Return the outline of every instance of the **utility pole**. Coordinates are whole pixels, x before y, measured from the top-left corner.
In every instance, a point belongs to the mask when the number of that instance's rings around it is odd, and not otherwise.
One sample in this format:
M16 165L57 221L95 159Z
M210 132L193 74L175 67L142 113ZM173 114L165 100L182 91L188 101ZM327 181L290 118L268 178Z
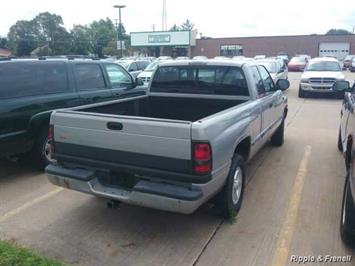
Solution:
M167 13L166 0L163 0L163 6L162 21L162 31L167 31Z
M121 13L121 9L125 8L127 6L123 5L115 5L114 8L118 8L119 12L119 21L117 31L117 40L119 41L120 45L119 49L120 51L120 58L124 57L123 56L123 52L122 37L122 30Z

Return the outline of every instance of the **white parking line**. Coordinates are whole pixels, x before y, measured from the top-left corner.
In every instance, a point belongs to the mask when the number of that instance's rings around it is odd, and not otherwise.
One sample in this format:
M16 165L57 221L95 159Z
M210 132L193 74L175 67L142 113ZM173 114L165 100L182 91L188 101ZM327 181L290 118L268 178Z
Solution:
M64 189L59 187L47 193L28 202L27 202L21 206L10 211L6 213L2 216L0 218L0 223L4 222L14 216L15 216L23 211L24 211L33 206L49 198L54 196L60 192L64 190Z

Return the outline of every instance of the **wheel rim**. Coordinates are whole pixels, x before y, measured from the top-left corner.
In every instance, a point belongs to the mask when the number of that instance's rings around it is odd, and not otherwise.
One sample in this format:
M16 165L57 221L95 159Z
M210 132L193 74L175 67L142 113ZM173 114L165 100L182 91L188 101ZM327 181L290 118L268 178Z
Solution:
M47 161L52 162L54 162L53 158L52 160L51 144L50 140L47 138L43 147L43 151L42 152Z
M241 167L237 167L236 171L235 171L233 179L232 198L233 204L236 205L239 201L241 196L243 183L243 173Z

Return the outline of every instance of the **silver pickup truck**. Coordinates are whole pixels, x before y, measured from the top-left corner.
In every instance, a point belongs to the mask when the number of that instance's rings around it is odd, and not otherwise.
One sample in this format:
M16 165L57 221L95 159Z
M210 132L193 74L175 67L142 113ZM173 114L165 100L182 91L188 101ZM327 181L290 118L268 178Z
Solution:
M283 145L284 127L284 120L287 114L287 99L281 92L289 87L289 81L280 79L276 85L265 68L253 62L211 61L184 61L164 63L157 68L150 83L147 95L53 112L50 123L50 132L52 155L56 162L45 169L50 181L56 185L121 202L181 213L191 213L208 200L214 198L225 215L237 214L240 209L245 185L245 163L270 139L272 145L279 146Z

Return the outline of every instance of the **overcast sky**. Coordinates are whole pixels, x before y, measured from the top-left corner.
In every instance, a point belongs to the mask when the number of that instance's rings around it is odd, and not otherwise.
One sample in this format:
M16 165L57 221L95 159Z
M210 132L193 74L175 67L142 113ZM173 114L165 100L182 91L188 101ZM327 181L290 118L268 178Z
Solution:
M331 28L342 28L352 31L355 24L355 1L345 0L325 0L321 1L303 0L270 0L266 1L222 0L215 1L197 0L166 0L168 13L168 28L175 23L180 24L187 19L191 20L200 33L205 36L214 37L281 35L311 34L315 33L322 34ZM151 31L154 23L157 30L161 30L162 18L162 0L102 0L98 1L70 0L33 0L29 1L5 1L1 4L0 29L0 35L5 37L11 25L22 19L29 20L41 12L48 11L62 16L66 28L71 29L74 24L87 24L94 20L108 17L113 20L117 18L117 11L111 7L115 4L124 4L128 6L123 10L123 23L127 32L140 31Z

